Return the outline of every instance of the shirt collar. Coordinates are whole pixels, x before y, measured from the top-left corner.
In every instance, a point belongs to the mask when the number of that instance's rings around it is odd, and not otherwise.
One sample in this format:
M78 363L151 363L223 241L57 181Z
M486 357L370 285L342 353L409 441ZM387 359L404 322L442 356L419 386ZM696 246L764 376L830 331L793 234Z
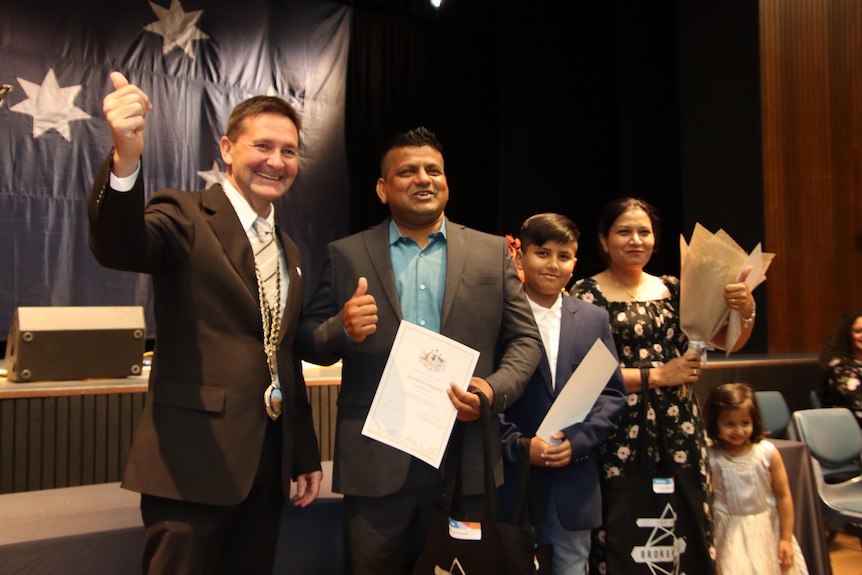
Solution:
M404 239L412 239L407 236L402 235L394 219L390 218L389 231L389 245L391 246ZM447 219L444 217L439 230L429 235L429 238L441 237L447 240L448 238L446 228Z
M534 316L539 317L543 316L547 314L559 315L562 307L562 293L560 293L550 308L547 308L536 303L528 297L527 298L533 312Z
M248 233L254 233L253 223L259 216L254 210L248 202L231 183L227 178L222 183L223 190L233 207L244 229ZM274 217L275 207L273 204L268 215L265 219L274 231Z

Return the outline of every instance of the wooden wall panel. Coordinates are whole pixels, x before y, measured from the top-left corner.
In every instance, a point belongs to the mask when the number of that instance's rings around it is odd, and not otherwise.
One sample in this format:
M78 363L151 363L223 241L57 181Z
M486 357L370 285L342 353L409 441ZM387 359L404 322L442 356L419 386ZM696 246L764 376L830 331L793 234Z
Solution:
M781 391L790 411L811 408L810 391L819 387L820 375L816 355L800 355L794 356L776 357L760 360L731 360L727 362L720 361L707 363L696 386L697 396L702 403L712 388L720 384L733 382L746 383L756 391L776 390Z
M131 436L120 437L121 419L130 419L133 415L130 409L121 409L122 404L131 405L133 399L130 394L50 397L0 399L0 489L0 493L5 493L118 481L129 450L122 445L130 442ZM142 402L137 402L138 408L142 407Z
M0 493L9 493L13 491L13 475L12 471L15 467L14 456L14 403L11 401L0 401Z
M760 0L762 117L766 248L778 254L766 281L769 305L769 353L816 353L841 312L862 308L862 188L860 145L862 134L862 3L855 0Z

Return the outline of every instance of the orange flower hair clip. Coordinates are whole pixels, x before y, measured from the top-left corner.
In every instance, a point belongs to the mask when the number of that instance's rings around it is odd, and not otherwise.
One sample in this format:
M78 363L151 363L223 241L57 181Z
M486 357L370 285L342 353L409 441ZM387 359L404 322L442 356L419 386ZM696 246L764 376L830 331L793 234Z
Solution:
M514 261L516 255L520 249L521 245L520 239L515 237L510 234L506 234L505 237L507 241L509 253L513 260ZM525 279L523 270L515 266L519 277L523 284Z

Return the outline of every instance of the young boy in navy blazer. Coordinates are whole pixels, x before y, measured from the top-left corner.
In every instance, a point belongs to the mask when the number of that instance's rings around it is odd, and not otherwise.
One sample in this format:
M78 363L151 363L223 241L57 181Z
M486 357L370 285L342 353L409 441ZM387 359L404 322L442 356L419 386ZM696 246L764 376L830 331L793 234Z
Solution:
M598 337L616 355L607 312L580 299L566 295L563 291L572 278L580 230L569 218L558 214L544 213L527 218L520 230L520 250L513 255L517 266L522 271L525 289L544 344L543 356L521 399L501 415L505 481L500 490L501 505L504 516L512 519L516 472L519 459L519 439L530 439L531 495L534 505L534 521L541 526L544 542L553 544L553 574L558 575L584 575L590 548L590 532L601 524L601 500L596 452L598 446L614 430L626 397L621 371L617 369L605 386L585 420L552 434L557 443L551 446L535 434L549 409Z

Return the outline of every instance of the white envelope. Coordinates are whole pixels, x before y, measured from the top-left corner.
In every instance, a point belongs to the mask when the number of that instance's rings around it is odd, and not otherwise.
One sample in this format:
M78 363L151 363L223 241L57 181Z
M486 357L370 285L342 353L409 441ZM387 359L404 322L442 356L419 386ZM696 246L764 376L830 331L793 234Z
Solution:
M601 340L597 339L578 367L572 375L552 405L538 429L536 435L552 446L561 441L551 439L551 435L585 419L612 375L619 365L618 360Z

